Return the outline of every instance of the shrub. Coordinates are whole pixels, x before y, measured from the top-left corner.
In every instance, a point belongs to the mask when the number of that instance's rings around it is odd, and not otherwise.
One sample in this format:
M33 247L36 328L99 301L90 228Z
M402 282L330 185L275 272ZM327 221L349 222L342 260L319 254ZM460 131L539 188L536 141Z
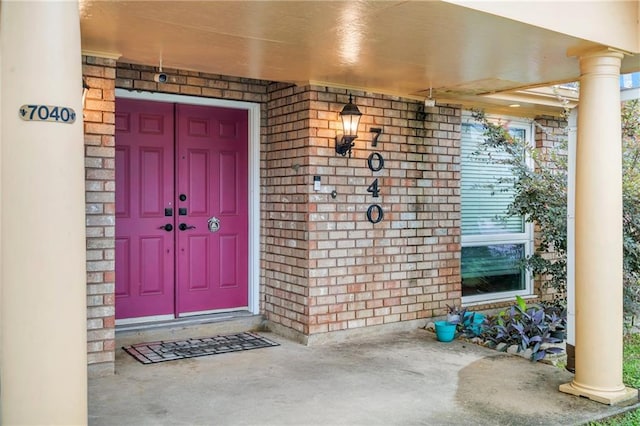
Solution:
M489 347L496 348L506 351L511 346L516 345L518 352L532 350L531 361L535 362L543 359L548 354L555 354L563 352L561 348L549 345L563 341L552 336L553 332L560 329L564 330L564 324L566 324L566 317L559 316L554 312L547 312L544 305L537 305L527 306L522 298L517 297L517 304L505 311L500 312L497 316L488 318L488 325L480 336L486 340ZM504 346L500 347L501 342Z
M480 111L473 111L473 118L483 126L485 139L476 158L508 165L513 171L512 177L499 179L496 183L497 190L513 190L514 198L504 214L504 218L521 216L528 222L536 223L539 234L534 254L523 260L523 266L534 274L545 278L545 284L554 287L559 298L564 299L566 292L567 228L566 224L567 210L567 176L566 141L544 152L531 146L525 141L509 134L508 128L504 127L499 123L493 123ZM485 151L499 150L509 155L503 156L483 155ZM529 166L528 158L533 162L533 167Z
M497 149L510 155L504 156L477 155L485 161L507 164L513 169L513 176L496 181L496 188L509 187L516 194L503 217L522 216L527 221L537 224L538 239L534 254L523 260L523 267L542 279L544 283L555 288L557 300L564 300L566 292L567 246L567 176L566 141L544 152L528 145L525 141L510 135L508 129L499 123L493 123L480 111L474 111L473 116L484 128L485 140L480 148L488 151ZM640 100L623 103L621 113L623 153L623 194L624 310L626 315L634 318L640 311ZM534 162L534 167L528 167L526 158Z

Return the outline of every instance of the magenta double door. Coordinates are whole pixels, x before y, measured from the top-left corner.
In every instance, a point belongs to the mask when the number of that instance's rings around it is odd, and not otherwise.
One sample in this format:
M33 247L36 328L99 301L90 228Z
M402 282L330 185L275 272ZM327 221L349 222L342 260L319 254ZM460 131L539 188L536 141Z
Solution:
M248 307L248 198L247 193L248 115L246 110L126 99L116 99L116 186L115 309L117 319L187 314Z

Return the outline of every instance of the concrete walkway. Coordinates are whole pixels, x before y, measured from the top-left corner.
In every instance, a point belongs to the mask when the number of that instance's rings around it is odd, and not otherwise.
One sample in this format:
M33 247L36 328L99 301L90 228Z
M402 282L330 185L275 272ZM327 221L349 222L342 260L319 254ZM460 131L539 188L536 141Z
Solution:
M560 393L557 386L572 379L571 373L549 365L530 362L520 357L501 353L459 340L449 343L436 342L434 334L424 329L321 346L307 347L270 333L259 333L278 342L282 346L147 365L142 365L121 350L117 352L116 375L89 380L89 424L96 425L517 425L578 425L620 412L624 407L612 407Z

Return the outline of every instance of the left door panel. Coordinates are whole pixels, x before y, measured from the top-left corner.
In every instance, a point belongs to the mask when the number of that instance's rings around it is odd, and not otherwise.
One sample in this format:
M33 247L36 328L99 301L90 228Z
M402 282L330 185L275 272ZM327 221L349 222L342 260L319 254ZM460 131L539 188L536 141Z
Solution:
M116 318L120 319L173 314L175 306L174 277L175 260L174 249L174 193L174 104L126 99L116 99L116 150L115 159L116 181L116 251L115 268Z

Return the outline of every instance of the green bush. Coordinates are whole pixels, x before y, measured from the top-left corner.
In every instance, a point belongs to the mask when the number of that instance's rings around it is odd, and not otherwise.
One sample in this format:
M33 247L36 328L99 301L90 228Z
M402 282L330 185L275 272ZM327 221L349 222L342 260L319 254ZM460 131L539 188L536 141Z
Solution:
M640 305L640 287L639 283L640 275L640 99L623 103L621 119L622 123L623 158L623 216L624 272L624 297L626 314L633 317L639 315Z
M640 425L640 409L629 412L622 415L611 418L598 422L590 422L588 426L636 426Z
M640 388L640 334L630 334L625 337L624 344L623 380L626 385L635 388Z
M564 300L566 293L567 248L567 144L565 140L544 151L531 146L525 141L511 135L507 126L490 121L482 111L473 111L473 118L483 126L485 139L475 156L477 160L508 165L513 171L512 177L499 179L495 182L493 190L497 191L512 190L515 194L512 202L503 217L522 216L526 221L536 223L538 236L534 254L523 260L523 266L536 275L544 278L544 283L556 289L556 297ZM638 283L640 276L640 102L636 100L622 104L623 168L623 215L624 283L624 308L627 315L637 315L640 307L640 287ZM491 155L496 149L509 155ZM533 168L528 163L533 162Z
M525 141L510 134L508 128L491 121L480 111L473 111L473 117L483 126L485 139L476 153L476 158L486 161L509 165L513 172L512 177L497 180L493 189L497 191L508 189L514 191L514 199L505 212L505 217L522 216L528 222L537 223L539 234L534 254L523 260L525 267L538 276L546 277L545 283L555 288L562 299L566 293L566 284L567 230L566 224L567 210L567 175L566 140L544 152L531 146ZM493 156L489 154L497 149L509 155ZM533 168L528 164L533 161Z

